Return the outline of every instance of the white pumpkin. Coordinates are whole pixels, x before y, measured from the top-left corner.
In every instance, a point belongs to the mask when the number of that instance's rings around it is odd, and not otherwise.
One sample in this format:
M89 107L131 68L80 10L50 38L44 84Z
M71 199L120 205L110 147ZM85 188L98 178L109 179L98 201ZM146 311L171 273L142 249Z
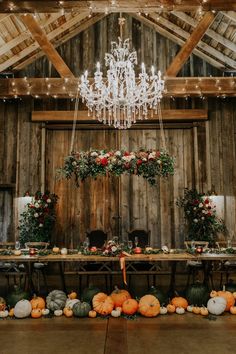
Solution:
M217 297L212 298L208 300L207 307L209 313L216 315L220 315L224 312L227 305L227 302L225 298L217 296Z
M185 309L182 307L177 307L176 309L176 313L181 315L185 313Z
M162 306L161 308L160 306L160 314L163 315L167 314L168 311L166 307Z
M117 318L121 316L121 311L118 309L114 309L116 310L112 310L111 315L113 317Z
M44 316L49 315L50 311L49 309L45 308L46 309L42 309L42 315Z
M9 312L7 311L9 310L3 310L5 311L0 311L0 318L4 318L8 317Z
M75 304L81 301L78 299L70 299L68 298L65 305L65 308L69 308L72 309Z
M58 317L62 316L63 312L63 310L55 310L54 313L55 316Z
M27 300L24 299L17 302L14 308L14 314L16 318L23 318L28 317L31 313L32 308L31 303Z
M195 306L192 305L188 305L187 307L187 311L190 312L194 311L193 310L193 307Z

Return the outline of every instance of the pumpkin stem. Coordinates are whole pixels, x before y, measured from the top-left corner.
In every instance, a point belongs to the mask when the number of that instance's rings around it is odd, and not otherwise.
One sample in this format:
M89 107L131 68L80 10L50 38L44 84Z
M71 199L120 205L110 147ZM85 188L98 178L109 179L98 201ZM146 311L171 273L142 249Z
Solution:
M223 291L225 291L225 285L223 285Z

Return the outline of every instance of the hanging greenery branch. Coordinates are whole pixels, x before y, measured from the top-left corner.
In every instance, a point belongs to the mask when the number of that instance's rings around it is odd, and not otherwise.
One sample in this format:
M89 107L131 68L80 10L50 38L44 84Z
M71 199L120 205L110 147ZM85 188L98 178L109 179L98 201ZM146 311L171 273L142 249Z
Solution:
M59 177L69 179L74 176L76 181L77 186L79 186L79 182L84 180L89 177L96 178L99 176L103 176L110 175L119 176L123 174L136 175L144 177L153 186L156 182L156 177L167 177L174 174L174 159L167 151L152 150L144 151L142 149L136 152L130 152L122 150L114 151L98 150L75 152L65 158L65 166L58 170Z

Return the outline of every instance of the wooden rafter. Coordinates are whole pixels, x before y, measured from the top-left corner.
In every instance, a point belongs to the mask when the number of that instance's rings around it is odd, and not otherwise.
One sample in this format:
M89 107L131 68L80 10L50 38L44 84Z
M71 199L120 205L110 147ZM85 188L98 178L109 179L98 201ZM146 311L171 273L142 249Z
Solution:
M158 10L170 11L174 10L183 11L196 11L200 6L205 11L213 10L222 11L230 10L235 11L236 9L236 5L235 1L229 0L207 0L209 1L195 0L190 1L186 0L179 1L173 0L150 0L146 1L140 0L116 0L113 6L111 1L100 0L90 1L37 1L18 1L12 2L4 0L0 2L0 12L21 13L48 12L69 11L73 10L86 11L89 7L96 12L103 12L107 11L114 12L136 12L140 11L147 12L153 12Z
M78 86L80 79L78 78L71 79L51 78L17 78L13 79L0 79L0 97L5 98L30 95L36 97L47 97L51 96L57 98L71 98L76 96ZM190 78L184 77L173 78L167 77L165 80L165 87L164 96L168 97L173 96L177 97L196 96L236 96L236 78L232 77L194 77Z
M39 44L42 49L50 61L51 61L55 68L57 70L61 77L73 77L74 75L58 53L54 47L48 39L45 33L31 14L26 14L20 17L23 23L27 26L31 33L33 37Z
M169 76L176 76L193 51L193 50L197 45L213 21L215 17L215 13L214 15L211 11L208 11L203 17L189 37L179 52L173 60L169 67L166 71L166 75Z

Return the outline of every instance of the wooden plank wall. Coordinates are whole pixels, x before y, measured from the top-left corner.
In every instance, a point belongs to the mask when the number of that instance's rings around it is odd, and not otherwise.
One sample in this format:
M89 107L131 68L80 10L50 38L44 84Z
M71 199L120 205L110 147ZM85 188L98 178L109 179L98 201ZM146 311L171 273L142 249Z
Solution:
M179 247L184 241L184 226L183 213L175 204L177 198L183 194L184 187L197 187L202 191L213 189L220 195L224 195L224 216L231 233L236 235L236 170L235 165L236 133L235 99L210 99L203 101L199 99L165 99L162 104L164 108L208 108L210 121L189 129L171 129L165 130L167 146L171 154L176 156L176 175L166 181L162 181L154 188L149 186L142 178L123 176L119 179L106 177L93 181L85 181L78 190L72 181L56 181L55 170L63 164L63 158L69 153L71 130L46 130L46 149L45 158L41 162L41 123L30 123L30 110L73 109L75 103L68 100L56 100L51 98L47 100L31 99L0 104L0 183L15 183L15 190L0 190L0 239L14 238L12 224L13 218L12 211L13 197L23 195L25 191L35 192L41 185L40 177L42 164L46 165L46 188L60 196L57 211L57 223L53 243L74 247L85 238L86 229L103 228L111 234L117 234L118 230L117 216L121 216L122 236L126 236L129 229L140 227L151 229L151 244L157 246L166 244ZM104 53L109 50L110 41L117 38L117 15L111 15L60 47L59 51L65 61L76 76L80 75L83 70L87 68L92 71L97 60L103 61ZM91 148L124 148L135 150L141 147L148 148L160 147L160 130L151 130L132 130L121 132L104 130L95 131L86 130L76 131L75 148L85 150ZM139 64L144 60L148 67L153 63L164 72L178 50L178 46L159 35L136 20L128 19L126 33L133 41L133 46L137 49ZM182 69L181 75L217 75L216 70L196 56L192 56ZM46 58L41 58L19 74L22 76L42 77L53 77L58 75Z

